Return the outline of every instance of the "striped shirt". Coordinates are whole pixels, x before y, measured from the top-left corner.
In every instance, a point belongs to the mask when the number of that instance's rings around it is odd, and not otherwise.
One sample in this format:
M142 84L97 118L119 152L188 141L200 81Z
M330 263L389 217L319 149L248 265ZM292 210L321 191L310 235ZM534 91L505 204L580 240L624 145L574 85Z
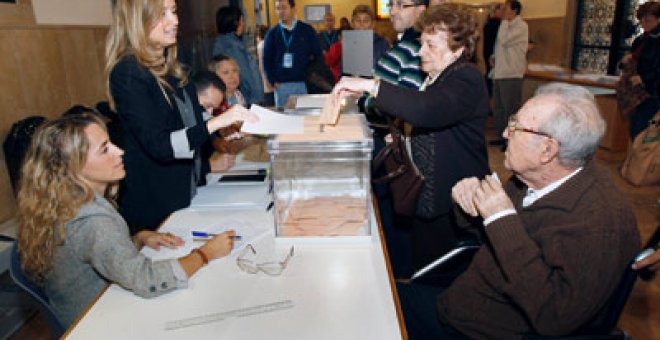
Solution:
M385 54L378 62L375 71L375 77L393 84L415 89L419 89L427 75L420 69L421 60L419 50L421 46L418 40L419 34L412 28L408 28L404 33L400 41L389 50ZM373 109L373 97L367 96L364 99L364 112L368 114L376 113Z

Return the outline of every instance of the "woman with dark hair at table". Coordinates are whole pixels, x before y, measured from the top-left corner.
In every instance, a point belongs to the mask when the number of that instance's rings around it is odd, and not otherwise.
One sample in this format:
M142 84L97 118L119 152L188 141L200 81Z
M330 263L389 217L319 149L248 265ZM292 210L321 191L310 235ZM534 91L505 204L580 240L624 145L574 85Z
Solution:
M24 162L17 200L19 225L17 244L23 270L36 282L44 287L50 303L59 319L67 329L109 283L116 283L142 297L153 297L187 285L188 278L210 260L227 255L233 247L233 230L221 234L186 256L166 261L153 262L137 250L143 245L157 249L162 245L173 249L184 244L179 237L169 234L143 230L131 237L126 222L116 211L113 199L118 183L125 175L122 159L123 151L110 141L105 126L100 118L90 114L74 114L44 124L35 135Z
M127 221L133 234L143 229L155 229L170 213L188 206L196 192L196 185L204 183L208 160L201 158L200 147L207 142L211 134L224 127L246 118L254 120L255 116L238 104L223 115L204 121L202 117L203 109L200 105L193 84L188 81L188 74L177 60L176 44L178 25L175 0L117 0L106 44L106 69L110 102L114 105L124 132L126 177L122 183L118 198L119 210Z
M257 62L249 52L241 38L245 29L245 24L243 16L240 9L236 7L226 6L221 8L217 11L216 18L216 25L219 36L215 39L213 47L213 56L224 55L228 56L235 60L239 67L240 71L240 89L246 100L248 105L255 104L259 104L263 103L264 93L263 83Z
M368 91L375 98L374 105L379 111L393 117L400 117L413 127L411 143L413 161L425 177L424 187L418 200L416 216L411 220L413 243L413 260L415 269L419 269L455 246L457 231L450 190L459 180L468 176L483 177L489 172L488 159L485 140L485 122L489 108L487 91L483 77L475 65L468 62L474 53L477 36L475 19L464 5L446 3L429 7L420 17L415 25L416 30L421 31L421 69L429 74L419 91L377 80L345 77L335 86L334 93L341 95L359 95Z

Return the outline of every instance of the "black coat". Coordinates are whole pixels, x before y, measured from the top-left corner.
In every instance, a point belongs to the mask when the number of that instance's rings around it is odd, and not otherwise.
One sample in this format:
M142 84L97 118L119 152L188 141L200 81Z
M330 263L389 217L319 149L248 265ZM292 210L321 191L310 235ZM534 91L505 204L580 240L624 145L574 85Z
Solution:
M110 88L124 133L125 153L123 157L126 171L126 176L120 186L118 202L120 212L129 224L132 235L142 229L155 229L169 214L190 204L191 198L192 174L194 170L194 159L176 159L170 137L172 132L185 128L172 93L168 90L171 106L166 99L154 76L132 56L127 56L118 62L112 70L110 77ZM171 76L169 83L177 89L177 96L182 97L185 89L192 101L197 125L187 129L186 134L190 148L200 153L200 148L210 137L201 115L202 110L191 82L183 89L177 86L179 81ZM203 160L202 170L208 169L208 160Z
M642 79L646 90L651 96L658 97L660 94L660 26L657 26L654 30L635 39L632 46L634 52L642 42L644 43L642 52L637 63L637 72Z
M489 107L489 100L483 76L476 66L458 61L444 70L447 74L436 81L424 91L406 88L382 81L374 104L379 110L393 116L400 117L413 126L413 139L418 138L422 135L431 137L430 142L419 148L414 147L420 144L413 141L413 159L417 162L429 154L432 158L433 173L425 173L423 167L418 164L427 181L432 181L435 192L434 210L441 214L452 211L451 188L461 179L474 176L482 178L489 172L488 158L485 139L485 125Z

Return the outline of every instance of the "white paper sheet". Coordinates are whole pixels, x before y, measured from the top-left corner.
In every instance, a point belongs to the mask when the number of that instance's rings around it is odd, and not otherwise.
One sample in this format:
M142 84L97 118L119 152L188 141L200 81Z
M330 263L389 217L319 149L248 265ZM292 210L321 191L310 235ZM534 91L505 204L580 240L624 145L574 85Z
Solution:
M260 238L267 234L268 229L261 226L256 226L249 222L230 218L220 223L208 226L196 226L194 230L210 233L218 234L228 230L234 230L236 234L241 236L240 240L236 239L231 254L233 255L240 251L243 247L249 243L253 243ZM185 244L177 249L171 249L161 246L160 250L155 250L146 246L142 250L143 254L155 261L179 258L188 255L193 249L202 246L205 241L197 241L193 240L192 234L191 230L173 230L170 232L184 239Z
M255 123L244 121L240 131L255 134L300 134L304 132L304 128L303 121L304 117L280 114L257 105L252 105L250 111L259 117L259 121Z

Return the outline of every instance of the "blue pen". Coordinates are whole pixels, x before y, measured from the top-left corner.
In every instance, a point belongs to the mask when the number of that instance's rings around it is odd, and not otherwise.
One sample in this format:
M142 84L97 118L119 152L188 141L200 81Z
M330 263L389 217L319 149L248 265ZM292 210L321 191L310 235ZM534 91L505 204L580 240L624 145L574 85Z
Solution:
M211 238L216 236L219 234L199 231L192 231L192 236L195 238ZM232 239L239 240L243 237L240 235L234 235Z

